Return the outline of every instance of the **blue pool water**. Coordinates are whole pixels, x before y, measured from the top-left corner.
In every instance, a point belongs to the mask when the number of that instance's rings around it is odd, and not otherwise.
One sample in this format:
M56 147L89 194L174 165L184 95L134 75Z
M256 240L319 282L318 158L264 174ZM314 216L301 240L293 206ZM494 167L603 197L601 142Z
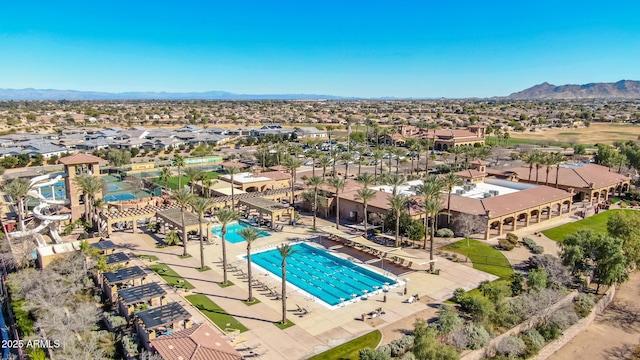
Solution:
M123 189L116 184L110 183L108 185L107 183L107 188L108 192L113 192L118 191Z
M315 248L307 244L302 243L293 245L294 253L287 260L287 281L332 306L339 305L342 299L351 301L353 293L359 297L382 288L385 284L390 285L396 284L396 281L357 265L350 261L335 256L323 250ZM281 278L281 257L277 249L252 254L251 261Z
M131 193L122 193L118 194L109 194L104 196L104 200L107 202L111 202L122 201L137 199L137 197Z
M227 225L227 232L225 236L225 240L231 243L243 242L245 240L241 236L237 234L238 231L246 227L251 227L251 225L239 222L235 222ZM222 226L212 228L212 233L221 238L222 236ZM259 237L265 237L270 236L270 234L261 230Z

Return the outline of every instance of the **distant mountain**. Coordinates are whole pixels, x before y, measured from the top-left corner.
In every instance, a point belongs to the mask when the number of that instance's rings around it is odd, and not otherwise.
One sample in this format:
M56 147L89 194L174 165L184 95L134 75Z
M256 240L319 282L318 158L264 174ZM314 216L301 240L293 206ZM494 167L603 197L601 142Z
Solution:
M118 93L87 91L44 89L36 89L29 88L25 89L0 89L0 100L316 100L325 99L329 100L346 99L356 99L329 95L301 94L238 94L221 91L193 92L178 93L166 92L126 92Z
M545 82L522 91L513 93L505 99L519 100L552 99L640 99L640 81L626 80L622 80L614 83L593 83L582 85L565 85L557 86Z

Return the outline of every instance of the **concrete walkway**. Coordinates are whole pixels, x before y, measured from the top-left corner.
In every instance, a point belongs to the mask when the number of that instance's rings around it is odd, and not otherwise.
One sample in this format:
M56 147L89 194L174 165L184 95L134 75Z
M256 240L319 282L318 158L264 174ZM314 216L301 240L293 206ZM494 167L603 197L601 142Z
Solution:
M314 246L323 246L336 255L348 259L398 280L401 284L388 292L370 296L367 300L362 300L332 309L302 291L291 289L288 295L288 318L297 325L281 331L272 323L281 319L281 302L256 289L253 295L262 302L251 306L245 305L242 301L248 297L247 281L229 272L229 278L235 285L222 289L218 284L222 279L220 240L217 244L205 245L205 263L213 269L203 272L197 270L200 264L198 240L188 243L188 252L194 257L183 259L178 257L183 251L182 247L156 248L156 239L146 234L114 233L111 238L115 243L136 254L146 254L158 256L160 263L165 263L196 287L192 292L205 294L250 330L242 335L248 339L237 348L260 344L265 359L299 359L306 358L376 329L388 328L383 332L401 334L407 325L398 322L404 319L412 319L414 315L435 310L433 304L448 299L456 288L472 289L484 280L493 280L495 277L459 263L438 259L437 268L442 269L439 276L429 274L423 271L411 271L385 263L383 270L374 258L366 258L369 254L349 248L343 249L332 242L314 243ZM270 232L271 236L261 238L254 243L253 252L275 247L280 243L297 238L307 238L316 234L306 226L286 226L282 232ZM228 262L242 269L246 269L246 261L242 258L246 253L246 242L233 244L227 242ZM278 288L281 280L272 274L268 274L254 266L253 277L273 288ZM362 315L381 307L385 312L380 316L362 321ZM409 304L405 302L411 293L420 295L420 301ZM300 317L296 311L298 305L309 310L308 314ZM317 218L317 227L336 225ZM404 295L404 281L409 278L408 295ZM422 254L427 260L428 254L420 250L410 250ZM311 219L305 218L304 224L311 225Z

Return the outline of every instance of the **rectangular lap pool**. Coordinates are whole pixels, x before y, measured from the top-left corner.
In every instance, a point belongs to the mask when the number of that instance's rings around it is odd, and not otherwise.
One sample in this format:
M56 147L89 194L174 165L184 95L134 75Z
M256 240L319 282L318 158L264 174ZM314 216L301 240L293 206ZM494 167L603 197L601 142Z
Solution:
M343 302L380 290L385 286L395 285L396 281L344 259L335 256L324 250L316 248L307 244L301 243L293 245L294 253L287 260L287 279L290 283L330 305L335 306ZM273 249L251 255L252 262L275 275L281 278L281 257L277 249Z
M243 242L245 240L241 236L237 234L238 231L246 227L250 227L252 226L241 222L235 222L227 225L227 232L225 236L225 240L231 243ZM212 228L212 233L220 238L222 237L222 226ZM265 237L270 236L270 234L261 230L259 237Z

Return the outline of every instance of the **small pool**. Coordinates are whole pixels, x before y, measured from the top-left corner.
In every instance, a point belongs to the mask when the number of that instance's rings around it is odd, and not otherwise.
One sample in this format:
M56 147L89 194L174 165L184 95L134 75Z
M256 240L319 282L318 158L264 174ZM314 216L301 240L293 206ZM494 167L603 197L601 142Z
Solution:
M108 193L109 192L115 192L123 189L118 185L112 183L108 183L107 186Z
M106 202L113 202L120 201L133 200L138 198L133 194L131 193L121 193L119 194L109 194L104 196L105 203Z
M237 243L245 241L237 232L242 229L248 227L252 226L241 222L235 222L227 225L227 232L225 236L225 240L231 243ZM222 236L222 226L212 228L212 233L217 236L221 238ZM270 234L261 230L259 237L265 237L270 236Z
M287 280L295 286L318 298L329 305L334 306L357 297L380 290L386 285L395 285L396 281L344 259L335 256L324 250L316 248L304 243L293 245L294 253L287 260ZM251 255L252 262L275 275L281 278L281 258L277 249L273 249Z

